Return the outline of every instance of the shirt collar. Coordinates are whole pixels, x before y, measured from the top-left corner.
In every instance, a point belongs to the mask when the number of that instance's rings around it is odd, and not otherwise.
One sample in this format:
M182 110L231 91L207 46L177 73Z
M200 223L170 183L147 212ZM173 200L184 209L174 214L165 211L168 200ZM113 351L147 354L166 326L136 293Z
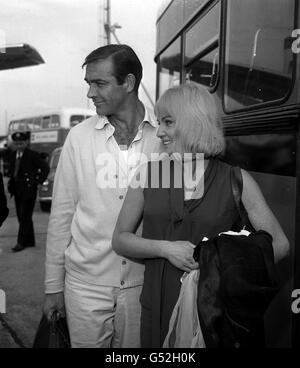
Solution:
M104 128L107 124L110 124L111 125L106 116L102 115L101 116L97 115L97 119L98 119L95 126L96 129L100 129L100 130Z
M153 128L157 128L158 126L157 122L154 115L153 111L146 107L145 108L145 113L144 118L140 126L142 126L142 124L146 123L150 124ZM97 115L98 120L95 126L96 129L103 129L108 124L112 126L109 121L107 117L103 115L101 116Z
M25 151L17 150L16 151L16 158L20 158L23 156L23 152Z
M157 129L158 125L153 111L148 108L145 107L145 113L143 121L141 123L138 128L138 132L137 135L133 141L138 140L142 137L142 133L144 125L146 124L150 125L153 129ZM115 129L108 119L107 116L101 115L101 116L97 115L98 119L94 128L100 130L105 129L106 135L106 142L114 133Z
M158 126L157 121L154 114L153 110L148 109L150 108L145 107L145 115L142 123L149 123L153 128L157 128Z

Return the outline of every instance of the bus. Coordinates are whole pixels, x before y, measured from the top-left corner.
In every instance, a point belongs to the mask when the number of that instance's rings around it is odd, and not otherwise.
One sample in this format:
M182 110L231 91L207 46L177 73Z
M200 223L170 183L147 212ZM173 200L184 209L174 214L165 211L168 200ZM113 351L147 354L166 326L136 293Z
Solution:
M164 2L159 12L156 24L157 34L155 61L157 65L156 92L157 99L168 87L192 81L205 86L214 97L221 112L227 146L223 159L250 172L259 184L269 205L281 224L291 243L291 257L277 266L280 290L265 314L266 342L268 347L293 347L300 343L300 315L292 312L292 290L298 290L295 295L300 295L300 185L300 151L299 128L300 100L300 67L299 58L300 12L297 0L173 0Z
M95 111L88 109L71 107L69 108L64 108L45 110L39 113L31 114L10 121L8 128L8 146L12 145L11 135L17 131L30 131L30 148L39 152L44 158L48 160L53 150L62 146L69 131L72 127L95 114Z

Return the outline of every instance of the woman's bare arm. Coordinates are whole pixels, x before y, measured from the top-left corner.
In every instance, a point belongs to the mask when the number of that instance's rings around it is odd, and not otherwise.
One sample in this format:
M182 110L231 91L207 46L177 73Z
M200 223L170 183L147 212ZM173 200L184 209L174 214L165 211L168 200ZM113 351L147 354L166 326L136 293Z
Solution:
M128 191L118 218L114 232L112 242L112 246L116 253L126 256L136 258L166 258L176 267L184 271L188 272L193 269L198 268L198 264L193 260L193 244L187 241L178 241L172 242L164 240L159 240L145 239L136 235L135 233L141 221L144 207L144 197L142 188L135 188L129 187Z
M276 263L289 254L289 242L282 229L278 221L266 202L262 193L258 185L249 173L243 170L242 169L243 184L242 201L246 210L247 210L249 219L251 223L256 230L264 230L270 233L273 238L273 245L275 261Z

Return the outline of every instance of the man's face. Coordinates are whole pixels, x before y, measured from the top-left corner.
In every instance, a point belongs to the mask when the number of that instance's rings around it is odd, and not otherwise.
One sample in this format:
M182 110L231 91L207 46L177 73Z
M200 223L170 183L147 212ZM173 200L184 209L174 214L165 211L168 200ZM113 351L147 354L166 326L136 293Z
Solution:
M93 62L87 65L85 79L89 86L87 97L92 99L96 107L97 115L115 115L126 107L126 100L128 96L125 83L119 85L114 75L114 70L112 61L108 58L108 59Z
M26 141L14 141L14 145L17 150L20 151L24 151L28 144L28 143L27 139Z

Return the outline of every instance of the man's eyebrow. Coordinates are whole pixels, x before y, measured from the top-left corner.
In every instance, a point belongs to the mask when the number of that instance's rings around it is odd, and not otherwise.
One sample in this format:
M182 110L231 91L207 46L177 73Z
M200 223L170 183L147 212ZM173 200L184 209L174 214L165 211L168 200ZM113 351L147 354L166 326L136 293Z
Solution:
M108 81L101 79L91 79L89 80L86 78L83 79L88 83L97 82L95 83L100 82L108 83L106 82Z

